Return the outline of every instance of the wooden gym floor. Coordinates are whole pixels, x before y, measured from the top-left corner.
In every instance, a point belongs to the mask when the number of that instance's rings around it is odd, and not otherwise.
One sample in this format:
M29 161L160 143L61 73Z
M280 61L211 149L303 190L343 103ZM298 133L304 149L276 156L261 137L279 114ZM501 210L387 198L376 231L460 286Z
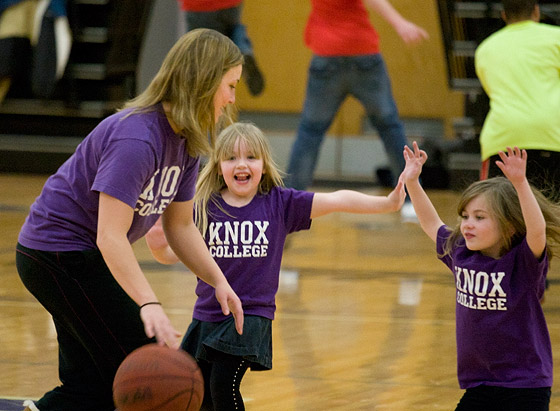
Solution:
M399 213L389 215L363 216L338 214L317 219L310 230L292 235L284 256L280 290L277 297L277 317L273 324L274 367L270 372L248 372L241 386L247 409L260 411L365 410L386 411L453 410L462 393L456 379L454 320L454 282L448 269L436 259L434 246L417 224L401 224ZM30 205L41 189L46 176L0 174L0 368L0 398L37 398L57 383L57 349L56 336L49 316L21 284L14 265L14 249L19 229ZM187 330L194 302L195 276L180 266L162 266L153 261L142 239L135 246L139 260L177 330ZM552 261L551 284L544 307L550 330L556 363L560 365L560 291L558 262ZM457 193L450 191L428 191L445 222L453 223ZM560 385L555 383L550 410L560 410ZM370 189L364 191L385 194L384 189Z

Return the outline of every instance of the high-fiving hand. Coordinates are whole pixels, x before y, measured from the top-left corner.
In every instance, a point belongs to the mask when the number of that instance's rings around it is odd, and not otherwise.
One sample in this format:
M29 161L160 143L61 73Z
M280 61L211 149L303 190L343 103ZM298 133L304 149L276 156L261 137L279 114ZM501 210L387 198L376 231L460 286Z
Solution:
M404 147L403 153L406 163L405 168L402 174L402 177L405 183L418 179L421 173L423 165L425 164L428 158L427 153L423 150L419 149L418 145L415 140L413 143L413 149L411 149L407 146Z
M505 177L515 185L518 183L523 182L526 178L527 153L524 149L522 150L517 147L507 147L507 152L501 151L498 153L501 161L496 161L496 164L503 173Z

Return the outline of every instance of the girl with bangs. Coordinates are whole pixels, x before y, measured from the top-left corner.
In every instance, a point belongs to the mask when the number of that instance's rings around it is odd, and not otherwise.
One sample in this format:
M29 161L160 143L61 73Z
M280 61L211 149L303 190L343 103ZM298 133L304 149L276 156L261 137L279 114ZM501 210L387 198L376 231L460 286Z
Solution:
M553 256L553 247L560 244L560 207L530 185L526 176L527 152L516 147L500 153L496 165L505 176L474 182L463 192L457 209L460 221L454 228L444 224L419 182L422 167L428 157L414 141L412 149L404 147L405 169L402 175L422 229L436 244L439 259L449 267L454 276L456 291L456 324L458 384L465 391L455 411L547 411L549 407L553 374L551 342L542 305L549 262Z
M268 142L260 129L249 123L234 123L218 135L215 149L200 174L195 197L195 219L210 252L224 273L228 281L243 303L245 317L243 335L236 333L231 315L225 315L211 297L211 289L203 282L199 280L196 290L197 297L192 320L181 347L197 359L205 379L205 395L202 410L245 410L240 390L241 381L247 369L268 370L272 368L272 322L276 311L275 298L278 289L281 261L286 237L289 233L310 228L312 219L335 212L364 213L387 213L399 210L405 199L404 184L401 180L388 196L373 196L349 190L341 190L329 193L315 193L283 187L281 172L274 162ZM160 228L157 224L147 235L148 244L154 256L160 263L172 264L178 260Z

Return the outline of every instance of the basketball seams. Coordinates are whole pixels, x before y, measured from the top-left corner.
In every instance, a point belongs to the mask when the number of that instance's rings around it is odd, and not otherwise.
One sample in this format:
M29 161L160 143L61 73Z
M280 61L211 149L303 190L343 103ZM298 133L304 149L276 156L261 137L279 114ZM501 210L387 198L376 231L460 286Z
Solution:
M114 386L121 386L133 382L141 382L147 379L150 380L157 378L161 381L162 380L188 380L193 383L197 383L203 385L202 379L201 375L193 374L195 375L176 374L164 373L160 374L150 373L144 374L137 374L133 376L126 378L120 377L118 383Z
M162 409L160 408L169 404L184 395L188 395L189 399L188 398L187 408L184 410L189 410L189 409L193 396L194 393L191 385L190 389L186 389L167 399L163 402L153 407L146 410L144 411L157 411Z

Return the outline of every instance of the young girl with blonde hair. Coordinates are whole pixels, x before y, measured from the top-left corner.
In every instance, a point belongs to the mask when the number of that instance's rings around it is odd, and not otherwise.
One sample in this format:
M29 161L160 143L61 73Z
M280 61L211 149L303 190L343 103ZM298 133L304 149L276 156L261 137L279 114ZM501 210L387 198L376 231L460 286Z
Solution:
M466 390L455 411L544 411L549 409L553 372L551 344L547 326L541 303L552 250L560 241L560 206L548 200L528 183L526 175L527 152L516 147L499 153L500 160L496 164L506 176L475 182L463 192L457 209L460 221L453 229L444 224L419 182L422 167L428 158L414 141L412 150L408 147L403 148L406 165L402 174L421 226L427 235L436 243L438 256L451 270L455 277L456 295L456 327L458 374L460 387Z
M272 368L272 338L271 325L275 312L275 297L278 287L281 262L285 239L289 233L310 228L312 219L334 212L367 213L383 213L398 211L406 198L402 180L388 196L373 196L349 190L342 190L330 193L315 193L284 188L280 172L274 162L265 135L255 126L248 123L235 123L220 133L214 150L200 175L195 196L196 221L210 251L244 305L245 320L243 334L236 334L231 316L223 314L211 297L211 289L203 282L199 280L196 290L197 297L192 320L181 347L196 358L202 370L206 386L202 410L244 410L244 404L239 389L242 378L248 368L255 370L267 370ZM177 259L157 225L147 235L148 244L155 258L162 263L175 263Z

